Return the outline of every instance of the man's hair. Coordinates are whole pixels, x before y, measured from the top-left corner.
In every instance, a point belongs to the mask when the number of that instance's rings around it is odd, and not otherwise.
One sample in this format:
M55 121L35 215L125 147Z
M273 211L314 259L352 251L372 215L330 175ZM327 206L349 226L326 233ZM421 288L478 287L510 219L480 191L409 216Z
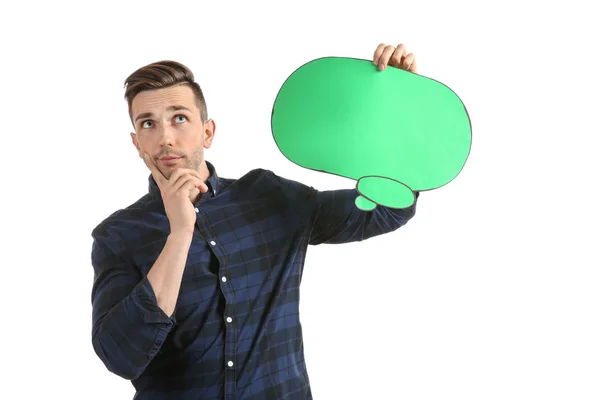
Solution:
M133 120L132 111L132 102L136 95L143 91L160 89L178 85L187 85L193 90L196 100L197 107L199 108L202 122L206 122L208 118L206 102L202 91L200 87L195 81L192 71L184 65L178 62L166 60L152 63L140 68L131 74L125 81L125 99L127 100L130 119Z

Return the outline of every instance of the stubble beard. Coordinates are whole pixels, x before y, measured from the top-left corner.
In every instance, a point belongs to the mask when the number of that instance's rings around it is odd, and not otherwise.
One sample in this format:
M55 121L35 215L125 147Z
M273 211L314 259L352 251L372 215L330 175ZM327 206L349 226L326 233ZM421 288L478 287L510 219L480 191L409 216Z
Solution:
M191 169L200 172L200 167L204 161L204 157L202 149L198 149L188 156L184 156L184 163L181 168ZM168 172L161 171L165 177L165 178L170 179L173 171L166 171Z

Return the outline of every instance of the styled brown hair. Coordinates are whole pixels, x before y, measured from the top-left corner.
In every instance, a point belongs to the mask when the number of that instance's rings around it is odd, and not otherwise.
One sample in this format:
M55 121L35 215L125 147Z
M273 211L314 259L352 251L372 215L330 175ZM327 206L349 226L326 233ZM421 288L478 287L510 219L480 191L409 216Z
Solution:
M125 81L125 99L127 100L130 119L132 119L132 102L136 95L143 91L150 90L160 89L178 85L188 85L194 92L196 99L196 104L200 111L200 115L203 123L207 121L208 117L206 102L202 91L200 87L195 81L192 71L184 65L174 61L167 60L152 63L140 68L131 74Z

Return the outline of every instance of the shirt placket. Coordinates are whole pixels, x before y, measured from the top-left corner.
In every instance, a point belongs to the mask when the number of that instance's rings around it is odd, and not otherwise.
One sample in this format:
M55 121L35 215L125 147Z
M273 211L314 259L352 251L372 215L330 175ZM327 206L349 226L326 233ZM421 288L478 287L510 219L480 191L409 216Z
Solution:
M234 292L231 284L227 266L227 257L214 232L210 228L208 224L202 222L207 220L205 215L196 207L195 211L198 215L197 222L197 226L213 252L219 261L219 279L220 289L225 301L225 306L223 318L225 323L224 376L224 400L235 400L236 367L238 367L236 357L236 343L237 339L236 322L233 317L234 315Z

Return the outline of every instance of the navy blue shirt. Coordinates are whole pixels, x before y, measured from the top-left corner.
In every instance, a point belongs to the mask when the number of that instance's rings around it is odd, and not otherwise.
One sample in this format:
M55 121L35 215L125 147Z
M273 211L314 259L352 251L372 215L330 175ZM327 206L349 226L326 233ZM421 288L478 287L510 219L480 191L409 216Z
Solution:
M406 209L377 208L368 212L362 211L355 206L356 189L322 191L279 176L268 170L255 169L238 179L219 178L213 165L207 162L211 175L207 182L209 190L196 204L197 220L174 314L168 317L159 307L147 275L164 246L170 231L160 191L150 174L148 193L131 205L112 214L94 228L91 257L94 273L92 292L93 315L92 342L96 353L110 371L132 382L138 399L267 400L271 399L310 400L312 396L304 356L301 324L299 318L299 292L306 252L309 245L356 242L398 229L414 216L416 204Z

